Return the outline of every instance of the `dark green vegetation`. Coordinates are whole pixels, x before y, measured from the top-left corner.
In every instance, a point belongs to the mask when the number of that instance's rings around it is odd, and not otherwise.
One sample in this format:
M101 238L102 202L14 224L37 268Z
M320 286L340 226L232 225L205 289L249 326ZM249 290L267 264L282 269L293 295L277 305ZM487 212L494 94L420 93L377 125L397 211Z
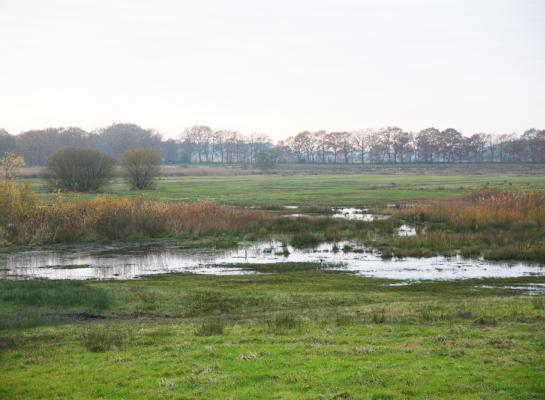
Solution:
M496 188L501 189L516 189L527 188L545 190L545 175L519 175L490 173L483 175L389 175L374 174L370 175L296 175L288 176L266 175L226 176L195 176L162 178L158 181L156 191L131 191L123 180L117 179L105 189L105 193L118 197L133 197L141 195L153 200L176 201L213 200L221 203L239 205L324 205L339 206L346 205L357 206L368 205L374 202L396 202L426 199L442 199L460 197L468 189ZM49 186L39 179L23 179L45 200L50 199L53 195ZM80 195L84 198L90 198L96 195Z
M66 148L59 151L49 158L47 165L47 170L46 175L50 185L59 190L81 192L96 192L109 182L113 175L115 160L109 156L93 149L79 148Z
M186 398L401 399L424 398L467 399L542 399L545 395L545 297L528 296L514 290L479 288L483 285L497 286L545 282L545 278L450 282L427 282L406 286L387 286L391 281L355 277L348 274L317 271L315 265L300 265L297 271L261 275L222 277L189 275L165 276L133 281L79 282L0 282L0 398L14 399L89 398L128 399Z

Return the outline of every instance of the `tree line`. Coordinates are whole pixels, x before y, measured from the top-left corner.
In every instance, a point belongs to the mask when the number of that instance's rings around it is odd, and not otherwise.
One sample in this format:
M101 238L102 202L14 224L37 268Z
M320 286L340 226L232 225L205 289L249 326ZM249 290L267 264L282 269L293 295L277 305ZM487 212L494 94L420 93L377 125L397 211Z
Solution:
M545 130L530 129L521 134L494 135L479 133L466 136L452 128L441 130L432 127L416 132L410 132L397 127L351 131L305 131L274 144L269 136L262 134L246 134L233 130L216 130L204 125L193 126L183 131L177 139L164 139L157 130L143 128L137 125L116 123L104 128L89 132L79 128L51 128L27 131L12 135L0 128L0 157L7 152L14 152L24 157L26 165L45 165L52 155L63 148L89 148L98 150L118 160L131 148L148 148L159 152L163 164L191 163L246 164L272 165L278 163L333 163L362 164L401 163L522 162L545 163Z

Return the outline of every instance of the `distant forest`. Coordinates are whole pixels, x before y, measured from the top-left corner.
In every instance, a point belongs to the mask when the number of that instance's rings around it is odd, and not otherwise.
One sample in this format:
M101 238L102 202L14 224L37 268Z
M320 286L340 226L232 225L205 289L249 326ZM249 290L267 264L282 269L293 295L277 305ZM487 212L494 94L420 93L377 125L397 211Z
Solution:
M545 163L545 130L531 129L521 134L492 135L479 133L467 136L452 128L441 131L435 128L428 128L416 133L406 131L397 127L388 127L376 130L369 129L350 132L342 131L331 132L321 131L314 132L306 131L275 143L265 134L244 134L231 130L215 130L207 126L194 126L185 130L178 139L164 139L159 132L132 124L116 124L90 132L74 127L25 131L13 136L0 128L0 157L5 153L11 151L23 156L27 165L37 166L45 164L51 155L61 149L69 147L95 148L118 159L129 149L137 147L147 147L159 150L164 164L193 163L254 164L265 163L269 165L276 163L354 163L372 164L391 163L520 163Z

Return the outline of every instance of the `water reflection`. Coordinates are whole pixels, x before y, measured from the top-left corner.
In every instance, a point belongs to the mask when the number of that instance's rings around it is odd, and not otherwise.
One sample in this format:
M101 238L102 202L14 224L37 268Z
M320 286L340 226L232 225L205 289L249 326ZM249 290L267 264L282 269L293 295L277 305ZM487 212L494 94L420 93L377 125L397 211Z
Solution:
M476 288L485 289L501 289L508 290L519 291L523 292L528 295L545 295L545 283L526 283L528 284L508 285L497 285L499 286L491 285L480 285Z
M398 227L396 232L397 236L405 237L416 236L417 234L416 230L415 228L405 224L403 224L399 228Z
M368 209L364 208L344 207L331 207L332 214L320 214L302 213L298 212L296 213L284 214L285 217L296 218L304 217L311 218L317 218L330 217L351 220L370 222L388 219L390 215L376 214L370 213ZM283 206L285 209L298 210L299 206Z
M360 208L332 208L335 213L333 216L335 218L341 218L351 220L356 220L370 222L380 220L384 220L390 217L387 215L374 214L370 213L368 209Z
M88 249L28 251L0 256L0 278L9 279L131 279L142 276L169 273L190 273L220 275L247 274L255 272L246 269L236 268L236 264L267 264L283 262L314 262L323 264L325 268L350 272L358 275L403 280L444 280L478 278L501 278L534 275L545 275L545 267L522 263L496 263L479 260L456 257L407 258L403 259L383 260L378 252L350 242L325 243L314 249L295 249L290 246L283 247L279 241L246 244L235 250L183 249L172 245L125 249Z

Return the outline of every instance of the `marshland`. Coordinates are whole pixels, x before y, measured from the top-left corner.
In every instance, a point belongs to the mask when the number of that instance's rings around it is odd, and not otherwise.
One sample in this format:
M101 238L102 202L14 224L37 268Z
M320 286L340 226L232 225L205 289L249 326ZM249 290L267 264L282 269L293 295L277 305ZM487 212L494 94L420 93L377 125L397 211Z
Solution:
M55 192L47 180L26 177L2 182L0 215L2 248L0 255L0 338L3 384L0 391L7 398L95 397L116 398L172 398L181 394L190 398L263 397L262 387L288 398L368 398L379 399L441 397L541 398L544 393L545 231L545 180L533 174L443 175L439 169L430 175L331 174L248 175L160 177L153 189L133 190L121 177L96 193Z
M545 388L545 1L529 0L251 0L92 0L0 0L0 400L266 399L283 400L544 400Z

